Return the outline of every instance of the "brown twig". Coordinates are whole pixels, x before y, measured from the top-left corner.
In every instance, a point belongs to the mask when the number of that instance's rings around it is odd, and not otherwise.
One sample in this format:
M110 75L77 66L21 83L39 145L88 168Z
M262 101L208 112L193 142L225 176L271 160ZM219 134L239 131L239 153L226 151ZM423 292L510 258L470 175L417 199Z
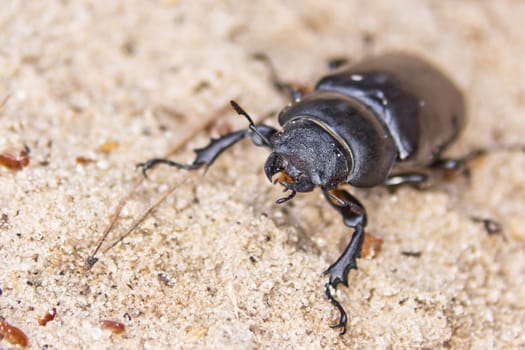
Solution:
M3 108L7 103L11 96L10 94L7 94L2 100L0 103L0 110L3 109Z
M120 200L112 215L110 215L108 224L104 230L102 235L99 239L93 251L88 257L86 261L87 269L91 268L98 260L96 256L102 245L105 240L117 221L123 208L131 196L142 183L146 179L142 176L136 179L137 180L132 187Z
M117 221L124 206L132 195L145 179L143 176L140 176L129 191L121 199L110 217L109 222L91 254L87 257L85 266L88 271L98 260L96 256L105 240ZM196 125L180 139L177 142L163 158L167 158L180 150L200 132L206 129L214 123L218 116L226 112L228 105L225 105L207 118L204 119ZM138 219L134 221L130 228L111 245L102 252L105 253L120 242L127 236L132 233L135 228L159 205L179 186L186 182L185 181L173 185L158 198Z
M189 180L186 178L180 183L176 183L172 185L169 189L163 192L151 206L142 213L140 217L133 222L129 229L116 240L109 246L103 250L103 254L104 254L119 243L136 229L152 211L164 201L175 189L184 184Z

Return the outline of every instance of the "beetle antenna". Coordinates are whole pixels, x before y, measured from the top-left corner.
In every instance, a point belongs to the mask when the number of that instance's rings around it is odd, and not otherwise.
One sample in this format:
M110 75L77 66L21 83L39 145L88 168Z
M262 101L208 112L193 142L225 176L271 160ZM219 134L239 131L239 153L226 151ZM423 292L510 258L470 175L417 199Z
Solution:
M230 103L231 105L235 110L238 114L243 116L248 120L249 124L249 129L262 139L263 143L267 146L271 147L271 145L269 141L257 128L253 120L245 110L241 107L233 100L231 100Z

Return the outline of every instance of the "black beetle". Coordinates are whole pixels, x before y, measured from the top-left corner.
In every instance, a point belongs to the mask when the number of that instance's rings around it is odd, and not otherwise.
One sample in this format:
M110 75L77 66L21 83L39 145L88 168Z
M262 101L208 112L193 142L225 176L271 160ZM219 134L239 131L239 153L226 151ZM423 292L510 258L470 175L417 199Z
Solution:
M410 55L393 53L366 59L362 62L338 69L320 80L313 91L303 96L298 91L274 78L274 83L279 89L290 92L293 101L279 113L279 123L282 127L281 131L263 124L255 125L249 115L235 102L231 101L233 108L248 119L249 128L233 132L211 141L206 147L195 150L196 157L192 164L182 164L166 159L155 158L139 164L145 175L147 170L160 163L188 170L209 167L222 152L243 138L250 136L255 145L269 147L272 151L265 164L264 171L269 180L281 184L291 194L278 200L278 205L293 198L297 192L309 192L319 186L331 206L340 211L345 225L354 229L349 243L342 254L326 271L329 277L325 292L328 299L340 312L339 322L332 328L341 328L341 335L346 331L347 314L332 294L331 288L335 289L341 283L348 287L348 272L357 267L356 260L361 250L367 217L363 204L338 185L347 184L357 187L394 186L408 183L417 184L427 181L427 171L434 168L458 168L463 160L442 159L440 154L457 136L465 124L465 108L462 94L456 86L435 67L421 59Z

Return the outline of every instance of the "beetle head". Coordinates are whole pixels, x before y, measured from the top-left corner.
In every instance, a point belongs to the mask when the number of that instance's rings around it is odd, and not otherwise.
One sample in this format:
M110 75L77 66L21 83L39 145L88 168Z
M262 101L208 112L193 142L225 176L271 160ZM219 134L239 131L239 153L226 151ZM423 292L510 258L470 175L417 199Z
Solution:
M290 196L279 199L276 203L282 203L294 197L297 192L310 192L317 186L327 189L333 189L340 183L345 181L348 173L348 160L343 155L343 149L326 131L311 121L299 119L286 124L283 131L275 134L272 138L274 149L266 161L264 171L269 180L282 185L285 191L291 190ZM279 173L279 177L273 177Z
M316 187L311 181L308 175L303 173L295 167L294 163L297 164L297 159L295 163L289 158L275 152L272 152L265 163L264 171L270 182L279 183L284 187L284 191L290 190L291 194L287 197L282 198L277 201L279 204L284 202L293 198L297 192L310 192ZM279 176L273 181L273 176L279 173Z

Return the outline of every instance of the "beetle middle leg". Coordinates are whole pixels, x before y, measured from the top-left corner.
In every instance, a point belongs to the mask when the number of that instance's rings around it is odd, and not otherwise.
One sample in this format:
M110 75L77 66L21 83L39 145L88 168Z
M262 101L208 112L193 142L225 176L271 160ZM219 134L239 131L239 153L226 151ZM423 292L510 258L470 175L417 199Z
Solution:
M354 229L351 239L341 256L324 272L330 275L326 287L325 293L328 299L340 311L340 318L338 323L331 328L341 328L341 335L346 332L347 315L344 309L338 301L333 296L330 288L336 289L339 284L348 285L348 274L351 269L357 269L356 259L360 254L364 238L364 228L367 222L367 217L366 212L362 204L353 196L345 190L324 190L323 193L330 205L341 213L345 225Z
M260 61L265 64L270 72L272 82L275 88L282 94L289 96L292 102L298 102L302 97L302 93L300 89L291 84L287 82L282 80L279 76L272 61L266 54L262 53L253 53L253 58Z

